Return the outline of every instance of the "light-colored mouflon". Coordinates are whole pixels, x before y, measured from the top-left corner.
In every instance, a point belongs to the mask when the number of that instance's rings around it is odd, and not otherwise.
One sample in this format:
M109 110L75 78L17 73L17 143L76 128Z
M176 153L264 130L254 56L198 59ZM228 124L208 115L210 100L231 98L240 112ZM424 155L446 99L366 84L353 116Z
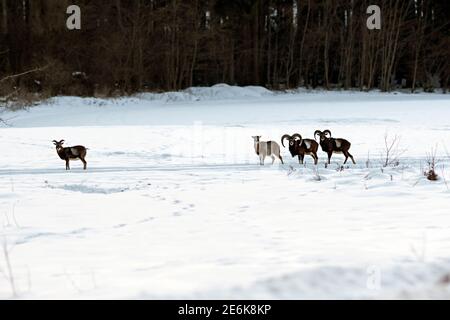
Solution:
M275 159L275 158L279 158L282 163L283 163L282 156L281 158L280 151L280 146L274 141L260 141L260 136L253 136L255 153L259 156L261 166L262 165L264 165L264 160L266 156L270 156L272 159L272 164L274 163Z

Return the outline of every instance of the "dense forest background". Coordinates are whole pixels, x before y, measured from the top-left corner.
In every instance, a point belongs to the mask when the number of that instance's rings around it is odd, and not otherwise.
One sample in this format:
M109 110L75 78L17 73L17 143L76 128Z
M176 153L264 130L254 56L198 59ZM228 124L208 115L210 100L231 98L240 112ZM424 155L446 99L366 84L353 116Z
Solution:
M0 96L38 92L47 95L67 94L74 95L118 95L147 90L178 90L186 87L222 83L242 85L260 85L275 89L291 88L300 86L368 90L376 88L386 91L401 87L431 91L437 88L448 89L450 74L450 1L444 0L189 0L0 0ZM67 8L71 3L81 7L81 30L68 30L66 26ZM382 16L381 30L369 30L366 26L368 5L380 5Z

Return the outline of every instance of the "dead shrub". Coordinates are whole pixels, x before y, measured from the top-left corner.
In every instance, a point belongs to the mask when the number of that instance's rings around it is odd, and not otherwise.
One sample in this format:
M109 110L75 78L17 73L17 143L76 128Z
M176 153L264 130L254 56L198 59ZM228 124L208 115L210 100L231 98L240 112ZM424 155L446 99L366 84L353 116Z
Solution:
M437 147L433 148L432 148L430 153L427 154L427 161L428 167L426 171L425 170L424 175L428 180L433 181L437 181L439 178L438 174L435 171L435 169L437 161L436 157Z
M385 167L391 166L395 167L400 164L400 158L402 154L407 150L399 148L401 137L396 135L392 138L389 137L388 133L385 133L384 138L384 149L382 150L381 157L382 166Z

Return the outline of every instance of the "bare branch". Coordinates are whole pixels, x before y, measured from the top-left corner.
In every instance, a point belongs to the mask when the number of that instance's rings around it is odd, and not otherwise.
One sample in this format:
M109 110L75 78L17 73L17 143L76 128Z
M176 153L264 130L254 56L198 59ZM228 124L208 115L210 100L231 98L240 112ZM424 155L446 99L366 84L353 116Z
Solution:
M1 79L0 78L0 83L10 79L16 78L24 75L36 72L42 71L46 69L51 65L47 64L46 66L42 67L35 68L21 73L7 76Z
M406 153L406 149L400 149L399 146L401 138L400 136L396 135L391 139L389 139L389 137L388 133L385 133L384 140L384 148L382 152L382 163L383 167L394 166L398 166L399 164L399 160L401 156L405 151Z
M443 164L441 170L442 174L442 176L445 186L446 184L447 191L450 190L447 180L445 177L445 167Z
M4 124L5 126L10 127L11 125L4 120L5 119L0 118L0 123Z
M6 267L6 276L7 279L10 284L13 296L15 297L17 296L17 292L15 283L15 279L13 274L11 262L10 263L9 249L8 249L6 237L4 235L2 246ZM3 275L5 271L2 270Z

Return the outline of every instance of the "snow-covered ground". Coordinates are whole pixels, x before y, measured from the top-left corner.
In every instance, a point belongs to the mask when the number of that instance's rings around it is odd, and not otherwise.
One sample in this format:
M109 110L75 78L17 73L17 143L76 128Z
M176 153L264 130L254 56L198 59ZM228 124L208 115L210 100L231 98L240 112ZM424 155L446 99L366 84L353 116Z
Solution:
M299 299L320 298L450 298L450 184L450 122L450 96L439 94L395 94L346 92L294 91L287 93L274 93L258 87L241 88L219 85L209 88L192 88L179 93L142 94L127 98L108 100L89 98L60 97L26 110L0 113L11 127L0 127L0 298L13 298L13 285L19 298L126 298L139 299L174 298ZM324 165L326 155L320 150L318 169L314 168L310 156L303 167L282 148L285 164L258 165L251 136L258 134L278 142L283 134L298 132L311 139L316 129L330 129L334 136L350 139L357 164L341 167L343 156L335 155L327 169ZM67 173L52 144L53 139L65 139L67 145L84 144L88 149L88 171L83 171L80 162L71 162L72 170ZM399 149L404 151L397 166L382 169L381 158L386 132L389 139L400 135ZM423 176L428 152L437 147L439 181L430 182Z

